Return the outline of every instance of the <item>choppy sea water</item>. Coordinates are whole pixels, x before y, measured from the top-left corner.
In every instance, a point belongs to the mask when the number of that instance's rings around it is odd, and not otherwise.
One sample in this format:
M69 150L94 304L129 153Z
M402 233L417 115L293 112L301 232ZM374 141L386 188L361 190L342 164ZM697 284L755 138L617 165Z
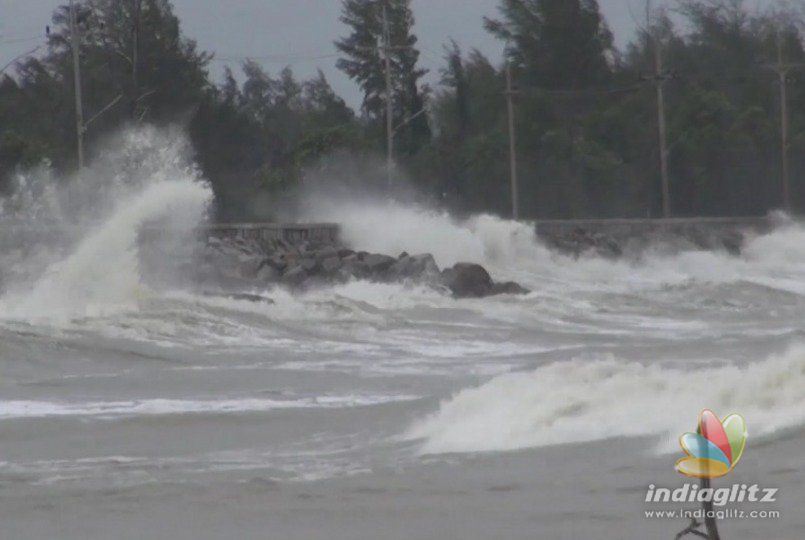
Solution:
M746 459L736 471L736 480L780 485L783 517L773 522L731 521L722 526L735 537L796 538L804 523L795 509L803 503L802 444L805 403L805 228L793 221L749 242L742 256L660 247L618 262L588 256L575 260L547 251L527 226L483 215L459 222L442 213L398 204L319 206L316 215L343 222L345 239L356 248L384 252L431 252L442 266L459 261L483 262L497 279L515 279L532 290L532 294L463 301L417 285L356 282L296 293L280 288L251 291L273 299L273 305L209 297L189 286L156 287L139 279L135 230L150 219L182 207L186 229L201 218L208 194L194 176L171 172L125 192L100 226L59 255L42 275L15 283L7 280L0 306L0 519L0 538L387 538L672 538L686 520L647 521L642 514L646 485L682 483L673 469L679 434L693 429L700 409L744 415L751 435ZM4 272L17 276L29 255L3 258Z

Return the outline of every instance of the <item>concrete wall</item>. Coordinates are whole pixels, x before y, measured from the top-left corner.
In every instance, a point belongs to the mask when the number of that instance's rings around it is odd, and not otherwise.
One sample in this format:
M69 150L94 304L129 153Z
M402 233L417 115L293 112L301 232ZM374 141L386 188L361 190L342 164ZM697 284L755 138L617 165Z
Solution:
M215 224L206 226L202 229L209 237L226 238L238 238L254 240L260 242L281 240L292 243L303 241L309 241L323 243L337 243L339 239L339 225L327 223L307 224L246 223L230 223L228 224Z
M580 229L588 233L597 233L619 238L635 237L659 234L679 235L684 236L695 231L699 232L716 233L731 231L750 231L758 233L767 233L774 227L772 221L765 217L749 217L745 218L691 218L657 219L553 220L535 221L535 227L537 234L543 237L553 237L566 235Z

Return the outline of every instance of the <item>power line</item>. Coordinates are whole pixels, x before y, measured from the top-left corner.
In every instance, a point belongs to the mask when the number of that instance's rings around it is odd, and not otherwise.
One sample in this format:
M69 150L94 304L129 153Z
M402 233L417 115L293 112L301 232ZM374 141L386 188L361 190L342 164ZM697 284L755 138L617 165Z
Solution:
M37 52L41 47L36 47L36 48L21 54L17 56L10 61L1 68L0 69L0 74L4 73L8 68L15 64L22 59L31 55Z
M622 87L606 88L570 89L554 89L537 86L518 86L518 90L522 92L534 94L543 94L563 96L583 96L608 95L631 92L642 89L646 86L647 81L641 81L631 85Z
M220 62L239 62L252 60L253 61L258 61L280 63L288 63L290 64L334 58L341 56L336 53L331 53L316 55L292 54L254 55L255 56L242 55L233 55L217 58L213 58L213 61Z

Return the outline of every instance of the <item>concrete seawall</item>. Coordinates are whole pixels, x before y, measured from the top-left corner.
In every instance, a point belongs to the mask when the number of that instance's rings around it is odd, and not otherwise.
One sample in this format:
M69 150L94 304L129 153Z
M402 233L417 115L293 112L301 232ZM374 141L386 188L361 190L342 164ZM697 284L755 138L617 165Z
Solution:
M548 241L581 232L594 235L603 235L619 241L624 241L634 238L649 238L666 236L687 237L747 232L761 234L771 231L774 227L773 221L766 217L742 217L738 218L685 218L663 219L600 219L578 220L540 220L532 222L537 235ZM290 243L309 241L320 243L338 243L340 239L340 230L339 225L332 223L298 224L252 223L211 224L203 228L204 234L210 237L264 241L283 240Z
M774 220L766 217L750 217L746 218L697 218L649 219L566 220L538 221L534 223L536 233L548 246L563 252L577 256L585 252L592 251L606 257L617 258L629 251L638 252L658 242L672 243L680 247L685 245L706 250L725 250L735 255L740 254L748 237L769 233L775 226Z
M691 237L749 232L755 234L763 234L772 230L775 225L772 219L765 217L747 217L743 218L689 218L667 219L600 219L578 220L540 220L532 222L537 235L550 244L552 240L580 234L605 236L618 241L626 241L637 238L649 239L666 236ZM341 242L339 224L328 223L294 224L260 223L222 223L203 226L200 230L201 235L211 238L251 240L269 244L280 240L290 243L305 241L316 243L335 244ZM61 226L49 226L45 224L30 225L8 220L0 220L0 248L41 243L52 243L66 237L76 237L75 231ZM160 230L146 228L141 233L141 237L159 236Z
M578 220L544 220L535 222L535 230L540 237L552 237L566 235L578 230L621 238L651 235L684 235L694 232L715 233L733 231L749 231L762 234L770 231L774 226L772 220L766 217L741 217L737 218L684 218L662 219L600 219Z
M340 229L337 224L327 223L305 224L248 223L229 223L227 224L214 224L206 226L201 230L209 237L218 238L253 240L261 243L282 240L286 242L293 243L304 241L333 244L338 242Z
M769 232L774 226L772 220L766 217L745 217L741 218L685 218L663 219L600 219L578 220L538 220L533 222L535 230L540 237L547 238L564 236L580 230L595 234L601 234L622 239L628 238L661 235L675 235L684 236L694 233L718 233L734 231L746 231L761 234ZM257 240L283 240L289 242L296 242L304 240L329 243L337 243L340 239L340 228L338 224L330 223L299 224L251 223L230 223L205 226L203 230L209 237L250 239Z

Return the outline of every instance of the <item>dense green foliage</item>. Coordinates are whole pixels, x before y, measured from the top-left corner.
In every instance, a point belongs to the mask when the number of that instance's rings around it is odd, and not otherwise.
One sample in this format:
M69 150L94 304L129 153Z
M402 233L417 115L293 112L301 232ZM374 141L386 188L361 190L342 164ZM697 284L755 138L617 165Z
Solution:
M803 38L795 12L756 12L739 0L678 0L676 8L686 24L677 26L662 12L654 13L627 50L618 52L595 0L500 0L499 17L483 21L487 30L507 44L506 56L515 80L521 213L530 218L658 216L660 209L654 46L661 44L667 110L672 206L675 215L758 215L781 205L780 86L772 65L780 60L792 66L787 85L791 115L790 160L794 208L805 209L805 90ZM227 70L222 84L213 83L207 70L212 57L183 35L169 0L85 0L78 3L84 100L87 119L113 104L87 128L89 156L105 134L130 122L185 123L192 137L198 161L215 189L222 219L263 218L261 200L275 199L304 180L306 174L342 164L346 155L356 164L385 152L384 6L388 19L398 166L419 189L458 211L510 212L505 65L447 42L440 86L433 90L424 85L410 0L343 0L345 34L335 45L341 56L337 66L361 87L364 102L357 115L335 94L322 73L308 81L297 81L289 67L274 76L254 62L246 61L237 75ZM74 97L68 11L63 5L54 14L46 55L24 59L0 78L0 189L12 190L14 172L45 161L61 172L75 169Z

